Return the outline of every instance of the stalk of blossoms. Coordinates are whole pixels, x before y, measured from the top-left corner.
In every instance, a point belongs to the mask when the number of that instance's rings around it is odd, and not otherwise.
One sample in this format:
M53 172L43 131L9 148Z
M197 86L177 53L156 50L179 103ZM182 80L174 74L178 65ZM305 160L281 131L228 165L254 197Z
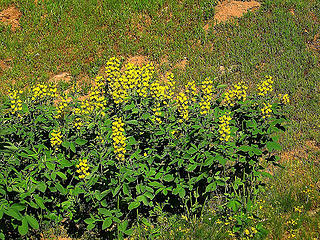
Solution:
M57 91L57 87L52 84L52 83L48 86L44 84L39 83L34 87L32 89L32 96L31 100L36 102L37 101L41 101L47 98L48 97L53 99L53 98L58 96Z
M186 86L186 91L185 91L187 96L189 97L190 102L195 103L197 99L197 89L196 84L194 80L193 80L189 82L188 82Z
M229 112L223 115L224 116L219 117L219 126L220 140L223 141L229 141L230 137L230 135L231 131L229 123L230 124L231 117Z
M79 164L76 165L77 169L76 171L79 175L80 180L81 179L85 179L84 178L89 175L89 172L87 172L89 169L89 167L87 163L87 159L79 159Z
M11 112L13 115L17 112L22 110L22 102L19 95L17 94L20 93L21 95L22 91L20 89L19 93L17 90L8 90L9 94L9 97L11 105ZM19 114L21 113L16 114L20 117L23 117Z
M208 113L210 109L211 105L211 100L213 96L213 81L208 78L206 78L206 80L202 82L201 86L202 96L199 103L200 105L200 110L201 108L200 114L204 115Z
M180 123L184 121L184 120L188 120L189 118L188 104L189 104L187 96L182 92L180 92L177 97L177 102L178 110L180 114L182 117L183 118L179 120Z
M273 86L271 85L275 82L273 81L271 76L266 76L267 79L263 81L262 80L260 84L259 84L257 88L258 88L258 95L260 96L264 96L268 94L268 93L273 91Z
M289 95L287 94L279 94L280 103L283 104L289 104L290 100L289 99Z
M50 139L51 145L56 151L58 147L60 144L61 146L62 141L62 137L61 132L58 128L58 130L53 129L51 133L51 137Z
M263 103L264 105L264 106L261 110L262 115L263 119L265 119L271 117L271 113L270 115L271 111L272 113L271 104L267 103Z
M247 92L246 91L248 88L244 83L243 81L240 82L232 86L232 88L225 93L224 99L223 101L226 106L234 107L233 106L239 101L245 101L247 96Z
M122 118L115 118L115 120L112 124L112 135L114 150L115 155L116 153L116 158L121 161L123 162L125 159L125 155L126 151L125 146L126 148L126 139L124 135L124 127L123 129L124 124L121 119Z

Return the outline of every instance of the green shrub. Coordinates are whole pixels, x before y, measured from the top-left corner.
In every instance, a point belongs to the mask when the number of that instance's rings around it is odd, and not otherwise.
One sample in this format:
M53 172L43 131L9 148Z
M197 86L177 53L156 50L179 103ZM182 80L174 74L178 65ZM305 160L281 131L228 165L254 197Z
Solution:
M274 150L281 150L275 134L280 130L284 130L282 124L285 120L280 109L288 99L287 95L281 96L279 101L271 95L273 82L271 76L259 85L256 94L247 97L247 88L242 81L224 92L225 85L217 85L207 77L199 86L191 81L183 91L178 90L172 75L168 75L165 83L161 83L154 78L154 68L148 64L140 68L128 63L124 72L120 71L122 62L112 57L107 64L106 70L107 78L97 76L88 99L78 102L76 91L71 91L70 96L58 95L56 86L39 84L32 89L32 94L25 102L21 102L18 90L11 90L6 104L7 108L2 115L0 134L1 138L0 203L0 230L3 238L14 232L25 235L31 230L52 222L59 223L63 220L66 226L73 226L80 235L84 228L98 232L104 238L124 237L132 234L134 224L139 221L149 225L156 219L154 208L162 203L164 212L171 214L186 214L188 218L201 215L203 207L212 196L221 196L224 200L214 208L222 214L237 213L239 217L233 231L240 236L247 225L243 216L247 216L254 207L255 197L262 188L261 178L270 174L265 172L260 160L276 164L278 159L274 154Z

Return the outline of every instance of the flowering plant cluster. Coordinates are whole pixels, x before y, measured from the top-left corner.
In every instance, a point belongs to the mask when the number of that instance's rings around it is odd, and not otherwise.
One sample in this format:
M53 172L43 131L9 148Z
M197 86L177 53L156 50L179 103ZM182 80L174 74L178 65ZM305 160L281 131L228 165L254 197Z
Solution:
M83 179L90 174L88 173L90 172L86 172L89 170L89 167L87 163L87 159L79 159L79 163L80 164L76 165L77 169L77 173L79 174L79 178L82 179Z
M274 133L283 129L282 124L285 120L280 111L284 104L288 102L287 97L275 98L271 95L273 81L269 78L258 86L256 93L250 96L246 93L247 87L244 82L237 83L226 91L211 78L205 78L198 85L194 80L179 91L173 74L169 74L166 81L160 82L155 78L153 65L148 64L140 68L131 64L126 64L123 69L123 61L112 57L107 63L105 77L97 76L88 98L80 102L72 92L67 96L60 96L53 86L38 85L26 102L19 101L18 91L14 91L7 103L14 111L3 113L0 120L5 130L1 130L0 193L0 231L8 235L18 225L18 234L25 235L30 229L37 229L43 224L67 219L67 224L85 224L89 230L95 229L106 238L123 238L133 232L132 226L138 221L148 222L157 219L153 214L156 205L161 204L165 205L166 212L173 214L186 214L189 220L194 215L201 214L203 207L212 195L221 196L224 202L217 205L216 212L232 212L240 214L251 208L248 199L253 199L261 187L262 177L267 175L259 161L263 156L269 164L278 161L275 152L281 148ZM38 101L45 95L51 101ZM257 235L249 229L244 235ZM57 104L47 105L59 99Z

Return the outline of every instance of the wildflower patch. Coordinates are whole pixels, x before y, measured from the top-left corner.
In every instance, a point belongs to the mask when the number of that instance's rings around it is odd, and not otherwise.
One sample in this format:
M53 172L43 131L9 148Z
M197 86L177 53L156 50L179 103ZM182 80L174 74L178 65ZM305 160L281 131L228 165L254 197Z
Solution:
M163 204L168 214L184 214L187 219L201 215L203 207L212 196L220 196L222 200L213 211L220 214L229 213L230 217L238 216L243 224L230 234L249 238L258 235L261 228L245 225L247 220L243 214L251 211L255 197L262 187L262 178L268 175L258 159L263 158L270 163L277 163L276 150L281 148L274 135L283 129L282 123L286 120L280 111L289 101L288 95L273 96L272 77L267 77L257 88L256 93L248 96L245 82L237 83L226 90L209 77L198 84L194 81L187 84L188 88L179 90L173 74L169 74L166 82L159 82L154 75L154 67L150 64L139 67L129 63L125 65L125 70L121 72L123 61L111 57L106 66L106 77L97 76L88 98L82 101L78 100L75 92L70 91L68 95L57 93L54 85L37 85L24 103L20 98L21 91L11 89L7 103L7 111L1 117L1 125L6 129L0 132L3 146L0 150L2 157L0 164L0 219L7 223L0 226L0 233L6 234L18 225L18 234L25 235L41 223L60 222L65 218L71 224L84 224L87 228L115 238L130 236L134 231L134 224L140 221L145 224L155 221L158 216L153 214L159 204ZM53 104L57 98L61 99L57 105Z

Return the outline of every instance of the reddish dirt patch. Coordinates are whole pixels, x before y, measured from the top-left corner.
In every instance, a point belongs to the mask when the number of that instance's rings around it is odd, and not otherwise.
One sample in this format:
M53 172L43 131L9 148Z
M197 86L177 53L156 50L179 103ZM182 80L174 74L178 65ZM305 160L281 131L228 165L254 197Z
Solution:
M131 23L139 32L143 32L146 29L151 26L152 20L149 15L144 14L140 14L137 16L133 16L131 19Z
M246 12L250 10L253 11L257 10L260 6L260 3L256 1L251 1L247 2L239 1L227 0L219 3L215 8L215 15L213 21L212 20L202 28L205 29L203 30L208 31L211 25L215 25L221 23L223 23L229 21L234 22L235 18L239 18L243 16Z
M4 23L6 25L11 25L11 29L14 33L15 30L20 28L19 20L22 15L22 14L16 7L12 6L0 12L0 22Z
M40 1L44 2L43 1L45 0L34 0L35 4L36 4Z
M185 70L185 69L188 64L188 61L185 57L183 60L177 63L177 64L173 67L181 70Z
M11 68L10 63L11 65L11 59L3 59L5 60L0 60L0 72L3 71L7 70L7 69Z
M61 73L52 77L53 78L49 79L49 82L51 82L55 84L59 83L59 82L63 81L67 83L71 81L71 75L69 73L65 72Z
M318 53L320 53L320 33L317 33L314 37L312 41L310 41L307 43L307 47L311 50L316 51Z
M141 67L141 66L146 64L150 62L148 59L148 57L140 55L136 56L130 57L126 60L125 64L128 63L130 63L138 66Z

